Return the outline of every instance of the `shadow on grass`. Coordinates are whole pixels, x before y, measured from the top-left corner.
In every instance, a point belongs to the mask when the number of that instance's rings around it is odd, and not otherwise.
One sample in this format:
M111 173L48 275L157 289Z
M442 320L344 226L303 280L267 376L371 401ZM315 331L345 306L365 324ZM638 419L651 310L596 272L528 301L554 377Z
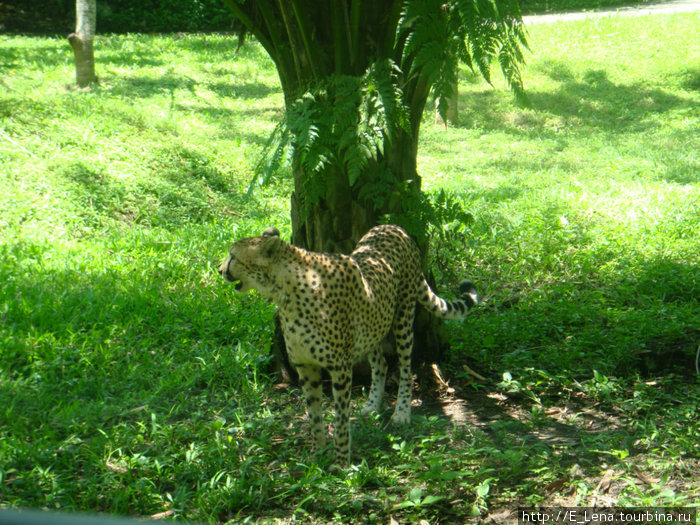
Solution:
M628 451L633 458L642 452L635 449L635 441L645 436L616 406L605 405L585 396L568 398L548 399L541 403L531 399L537 389L508 394L493 384L483 385L476 391L468 387L461 387L454 378L449 383L456 388L452 395L444 396L438 393L443 386L428 379L416 395L423 402L415 411L411 426L385 427L359 418L353 429L354 458L367 459L371 467L381 468L384 462L402 462L393 458L402 449L412 450L413 457L403 461L414 462L426 473L436 461L441 468L436 469L434 478L428 474L425 479L438 485L433 488L442 496L468 506L472 502L474 488L482 483L491 484L492 494L509 493L506 499L511 508L529 500L534 493L546 496L549 503L555 497L573 506L578 483L594 488L607 469L618 463L614 455L616 451ZM468 484L470 490L459 498L459 482ZM453 482L441 485L438 481L443 473ZM497 495L489 506L498 500ZM390 411L381 418L388 418Z
M682 80L681 85L686 89L690 91L700 91L700 68L690 68L682 73Z
M34 258L36 278L20 280L11 279L3 294L8 306L3 318L4 334L2 362L6 385L16 400L24 398L29 424L33 415L45 410L50 419L72 419L101 417L101 410L121 412L139 398L150 399L166 376L158 377L157 371L164 372L173 362L173 354L185 338L196 340L204 328L201 321L192 318L191 312L197 310L184 295L176 300L163 293L168 283L149 274L120 275L116 272L75 271L46 268L44 251L37 247L22 246L22 264L30 264ZM72 406L79 400L82 410L65 414L63 408ZM231 337L223 328L218 335L224 342ZM118 254L104 254L111 260L123 258ZM61 421L67 432L72 421Z
M268 119L274 122L282 118L282 109L270 106L254 107L243 109L237 109L223 108L219 106L210 106L203 104L185 105L176 103L175 108L183 112L189 112L193 111L206 118L209 122L217 127L216 135L223 138L238 139L261 146L266 145L269 139L269 134L264 128L260 131L256 132L257 127L251 124L251 119Z
M73 54L67 40L64 41L65 45L65 49L57 48L57 40L53 39L40 38L31 40L30 45L22 46L4 45L0 46L0 70L19 68L25 63L33 64L47 69L62 65L73 63Z
M242 207L244 196L236 191L236 185L230 175L224 173L205 155L185 147L165 147L153 153L151 164L157 174L150 177L128 178L116 177L97 167L78 162L61 166L57 173L71 202L78 205L75 213L88 225L102 227L107 219L116 219L129 226L134 223L149 226L162 226L171 228L188 224L198 224L211 222L228 207ZM254 207L254 203L247 201L246 206Z
M605 456L602 450L631 447L632 433L625 420L608 407L579 398L549 400L543 404L535 401L531 391L505 393L499 388L485 387L479 392L461 387L454 398L430 400L423 408L417 409L417 413L440 413L449 418L452 423L481 431L492 445L504 451L509 449L518 450L537 449L560 468L568 469L575 464L583 463L596 467ZM533 465L527 465L529 455L526 451L521 465L515 465L523 477L532 475ZM562 448L572 452L577 452L562 454ZM542 459L531 457L529 461Z
M105 66L111 66L131 68L159 67L166 65L166 60L159 56L152 54L135 51L115 50L111 48L99 48L99 41L95 48L96 60L96 67Z
M97 63L109 64L119 67L157 67L173 61L164 58L166 52L172 56L207 64L239 59L257 62L271 60L259 45L245 45L238 48L238 39L235 35L192 33L177 33L164 35L128 34L99 35L96 43ZM164 52L161 40L167 42L167 51Z
M145 98L166 93L171 93L177 90L185 90L195 94L195 88L198 84L195 80L183 75L169 74L158 76L129 76L114 78L112 83L109 89L109 93L119 96L128 96L141 98Z
M251 363L260 356L236 353L236 345L243 340L254 346L255 330L266 306L252 301L233 303L227 298L233 293L217 276L218 261L176 253L171 243L143 238L140 260L134 260L134 254L106 248L100 262L75 252L70 269L56 263L52 249L31 242L0 246L2 290L0 294L0 399L4 399L8 408L3 417L13 414L19 418L15 423L31 434L30 427L34 422L39 427L52 421L69 433L72 422L63 417L101 426L99 422L147 402L153 410L166 410L177 401L186 414L189 394L194 398L202 393L225 397L247 391ZM202 273L211 272L211 277L202 282ZM221 257L225 255L226 245L221 244Z
M198 85L197 81L185 75L166 74L157 77L151 76L129 76L112 78L108 92L118 96L136 96L144 98L180 90L188 91L197 97L195 89ZM203 87L212 91L222 97L249 100L264 99L273 94L279 92L279 88L268 86L262 83L254 83L242 84L219 82L207 84ZM236 110L237 115L248 110L254 112L258 109L247 110Z
M647 120L650 116L663 113L682 107L688 108L692 107L692 102L667 93L659 89L649 88L640 84L632 85L616 84L609 80L607 73L603 70L590 70L585 72L581 80L577 80L564 64L559 63L550 66L545 72L552 78L559 80L562 84L554 94L534 93L529 95L535 109L552 113L568 119L576 119L587 126L613 131L643 131L649 127Z
M496 204L514 200L521 196L524 190L520 187L516 186L499 185L492 188L485 188L478 192L470 193L469 199L464 199L468 202L474 199L482 199L490 203Z
M171 245L155 241L143 244L140 262L131 261L133 255L107 249L95 267L79 253L74 253L73 268L61 268L48 247L28 242L13 246L0 246L2 288L0 295L0 405L4 407L0 416L0 471L3 476L5 502L38 507L48 499L61 508L124 513L156 513L158 506L139 495L125 495L123 474L128 471L112 466L134 454L163 459L175 456L209 429L214 414L230 413L246 402L251 383L250 372L256 358L252 353L236 351L239 341L251 339L249 325L261 311L236 311L219 296L222 290L185 279L191 265L207 263L173 258ZM168 487L189 485L174 470L194 475L208 468L182 464L182 468L147 473L150 484ZM61 482L49 485L37 471L49 472ZM224 463L227 459L208 452L207 457Z
M499 95L489 91L471 94L460 101L462 112L461 118L468 128L476 125L518 133L555 133L558 127L556 122L545 122L547 116L560 118L559 126L571 125L622 133L648 130L650 117L681 108L691 110L694 106L693 102L655 88L650 88L640 84L626 85L613 83L605 70L595 69L586 71L579 79L565 62L549 62L539 67L545 74L561 84L555 91L539 92L528 89L527 94L534 112L514 116L499 111L496 102ZM688 82L691 86L697 80L696 75L690 74Z
M696 265L653 257L646 261L634 260L621 261L603 252L595 252L580 274L572 274L564 281L542 283L526 294L513 290L487 299L481 311L476 311L470 321L470 338L456 343L470 355L481 355L484 360L510 369L521 370L533 368L555 375L560 371L579 379L589 378L592 370L621 377L652 376L673 372L683 376L694 373L695 352L700 342L700 270ZM610 265L627 267L610 274L604 269Z
M210 83L207 87L218 95L222 97L246 99L260 99L265 98L273 94L281 91L279 87L271 87L265 84L257 82L253 83L237 84L221 82Z
M202 62L210 62L213 54L221 59L232 60L241 59L250 60L255 62L268 61L271 63L271 59L262 46L252 43L247 43L240 46L238 36L234 34L214 33L210 34L188 33L179 33L173 36L177 46L181 48L183 52L195 52Z
M171 97L171 110L175 110L188 114L195 113L200 115L218 128L217 134L222 137L242 139L253 144L262 145L267 144L268 136L266 130L256 134L255 128L246 122L251 118L260 118L278 121L282 116L282 108L268 105L249 105L234 109L217 104L211 105L197 95L196 90L198 82L186 76L166 75L158 78L148 77L136 77L114 78L105 90L110 96L127 98L136 96L141 99L166 96ZM259 83L237 85L233 84L217 83L203 88L211 89L220 96L242 99L246 102L250 100L262 100L279 90ZM114 118L133 124L135 116L131 113L114 111ZM184 104L177 101L182 97L176 93L183 90L190 92L192 102Z

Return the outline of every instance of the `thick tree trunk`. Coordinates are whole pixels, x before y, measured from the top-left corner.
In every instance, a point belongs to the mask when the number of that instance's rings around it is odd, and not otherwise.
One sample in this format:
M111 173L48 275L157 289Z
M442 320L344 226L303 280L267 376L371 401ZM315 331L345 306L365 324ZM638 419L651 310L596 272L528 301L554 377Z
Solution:
M308 214L304 215L304 188L299 170L295 174L295 189L291 198L291 213L293 236L292 243L315 252L350 253L361 236L377 223L377 216L366 203L362 203L349 184L347 174L340 169L332 169L328 175L330 181L324 198L309 206Z
M76 82L79 87L87 87L97 81L95 70L93 43L96 29L96 0L76 0L76 31L68 36L68 40L74 52L76 71Z

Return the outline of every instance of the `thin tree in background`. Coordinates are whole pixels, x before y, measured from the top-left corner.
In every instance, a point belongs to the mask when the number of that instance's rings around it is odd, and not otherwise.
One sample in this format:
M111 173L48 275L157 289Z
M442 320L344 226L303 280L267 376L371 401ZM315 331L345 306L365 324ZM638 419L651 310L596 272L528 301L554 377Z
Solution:
M94 52L93 43L96 30L96 0L76 0L76 30L68 36L68 40L74 52L76 71L76 82L79 87L87 87L96 82L97 78L95 73Z

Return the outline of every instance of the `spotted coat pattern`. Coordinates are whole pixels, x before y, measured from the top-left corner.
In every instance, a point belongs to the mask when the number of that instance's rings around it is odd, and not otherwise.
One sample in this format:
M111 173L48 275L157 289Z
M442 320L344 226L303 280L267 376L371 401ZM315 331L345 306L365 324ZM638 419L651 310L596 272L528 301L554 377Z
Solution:
M413 340L413 320L417 301L433 314L443 318L462 318L477 301L476 289L470 281L460 283L460 299L446 302L433 292L423 276L417 246L402 228L391 225L382 225L371 229L360 241L350 256L310 252L283 242L275 228L269 228L259 237L241 239L234 244L220 268L221 275L241 293L254 288L277 304L290 360L297 370L308 405L314 448L322 448L326 441L321 405L321 369L327 369L331 378L336 414L334 437L337 463L345 466L350 460L350 392L353 362L369 357L372 371L372 384L363 414L381 409L387 370L387 365L379 344L391 329L394 335L399 362L400 380L396 406L392 418L393 423L409 423L412 381L410 363Z

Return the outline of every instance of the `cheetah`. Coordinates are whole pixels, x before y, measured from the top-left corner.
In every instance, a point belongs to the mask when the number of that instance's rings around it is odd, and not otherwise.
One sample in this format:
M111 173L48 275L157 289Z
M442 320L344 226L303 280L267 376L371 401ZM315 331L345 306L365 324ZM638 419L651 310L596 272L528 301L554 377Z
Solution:
M410 421L412 379L410 362L413 343L413 321L417 302L433 314L446 319L462 319L478 300L475 286L469 281L463 281L459 286L460 299L445 301L433 292L422 273L418 247L402 228L392 225L381 225L373 228L362 237L351 255L317 253L298 248L281 240L277 228L268 228L260 237L244 238L234 243L219 270L225 280L233 283L236 291L242 293L254 289L277 305L290 360L296 369L307 404L312 433L312 448L317 451L325 446L327 434L323 424L321 401L321 370L326 369L330 375L335 406L334 444L338 466L347 466L350 461L350 393L353 363L367 356L371 366L371 386L363 415L381 409L387 371L387 364L379 345L389 331L393 332L398 356L400 377L396 406L392 418L394 424L404 424Z

